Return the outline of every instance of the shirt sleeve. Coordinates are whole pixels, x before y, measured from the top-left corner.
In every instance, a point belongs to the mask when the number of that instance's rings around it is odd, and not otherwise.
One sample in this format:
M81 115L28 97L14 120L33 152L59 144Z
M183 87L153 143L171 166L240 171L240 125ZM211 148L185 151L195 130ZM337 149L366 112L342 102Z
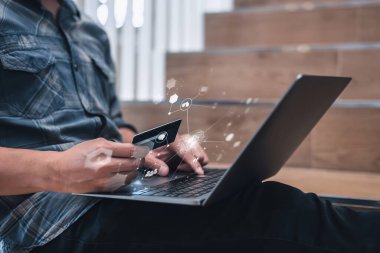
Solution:
M127 122L123 119L121 110L120 103L115 93L115 86L113 85L112 91L112 95L110 101L110 115L112 119L119 129L120 128L127 128L135 132L136 133L138 132L135 126Z

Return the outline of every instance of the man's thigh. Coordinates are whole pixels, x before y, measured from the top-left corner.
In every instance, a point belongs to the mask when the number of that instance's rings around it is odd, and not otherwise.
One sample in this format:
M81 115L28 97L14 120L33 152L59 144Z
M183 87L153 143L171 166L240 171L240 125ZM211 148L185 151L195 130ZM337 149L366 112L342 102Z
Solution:
M328 252L341 249L349 244L349 240L361 238L360 233L355 232L359 221L356 214L347 209L335 209L328 203L322 201L312 194L305 194L294 188L276 182L268 182L247 188L243 191L211 207L195 207L113 200L103 200L80 219L60 236L35 252L158 252L188 252L201 249L207 251L230 252L237 249L241 252L253 250L264 252Z

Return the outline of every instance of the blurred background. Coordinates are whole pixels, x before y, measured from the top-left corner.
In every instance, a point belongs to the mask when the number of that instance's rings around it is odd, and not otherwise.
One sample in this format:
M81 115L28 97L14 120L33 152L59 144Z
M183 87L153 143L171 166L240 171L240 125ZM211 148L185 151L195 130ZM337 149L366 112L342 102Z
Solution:
M162 101L165 97L166 67L166 54L177 52L192 52L205 50L205 14L210 13L231 11L234 7L233 0L77 0L79 7L88 15L96 20L99 24L103 25L109 36L112 45L113 55L117 68L117 76L119 96L122 101Z
M274 179L299 187L305 191L311 191L326 195L380 199L380 0L141 0L76 0L81 9L102 25L109 35L112 46L112 52L117 69L117 87L126 120L135 124L141 131L176 118L184 119L181 132L196 134L214 163L230 164L295 78L298 73L325 75L340 75L353 77L353 81L323 118L281 171Z

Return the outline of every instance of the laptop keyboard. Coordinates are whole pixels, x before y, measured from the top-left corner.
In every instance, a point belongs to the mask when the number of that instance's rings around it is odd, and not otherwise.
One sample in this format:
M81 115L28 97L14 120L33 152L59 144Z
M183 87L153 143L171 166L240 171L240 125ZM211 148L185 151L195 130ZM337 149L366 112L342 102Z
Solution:
M133 193L133 195L150 196L158 196L186 198L193 197L198 197L211 191L225 171L226 170L212 169L205 169L205 176L198 176L194 174L184 177L179 178L162 184L138 191Z

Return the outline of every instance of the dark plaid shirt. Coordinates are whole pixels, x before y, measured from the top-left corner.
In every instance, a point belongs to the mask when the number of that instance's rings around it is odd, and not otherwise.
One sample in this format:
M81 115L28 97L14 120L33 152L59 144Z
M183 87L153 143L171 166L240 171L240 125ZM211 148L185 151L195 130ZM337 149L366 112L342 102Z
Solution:
M80 142L98 137L120 140L119 127L134 128L122 120L120 108L114 89L114 70L110 54L109 43L105 32L87 17L80 14L72 0L63 0L56 21L52 16L37 0L0 0L0 147L63 151ZM93 199L65 194L43 192L21 196L0 196L0 252L28 252L34 247L45 244L57 236L97 202Z

